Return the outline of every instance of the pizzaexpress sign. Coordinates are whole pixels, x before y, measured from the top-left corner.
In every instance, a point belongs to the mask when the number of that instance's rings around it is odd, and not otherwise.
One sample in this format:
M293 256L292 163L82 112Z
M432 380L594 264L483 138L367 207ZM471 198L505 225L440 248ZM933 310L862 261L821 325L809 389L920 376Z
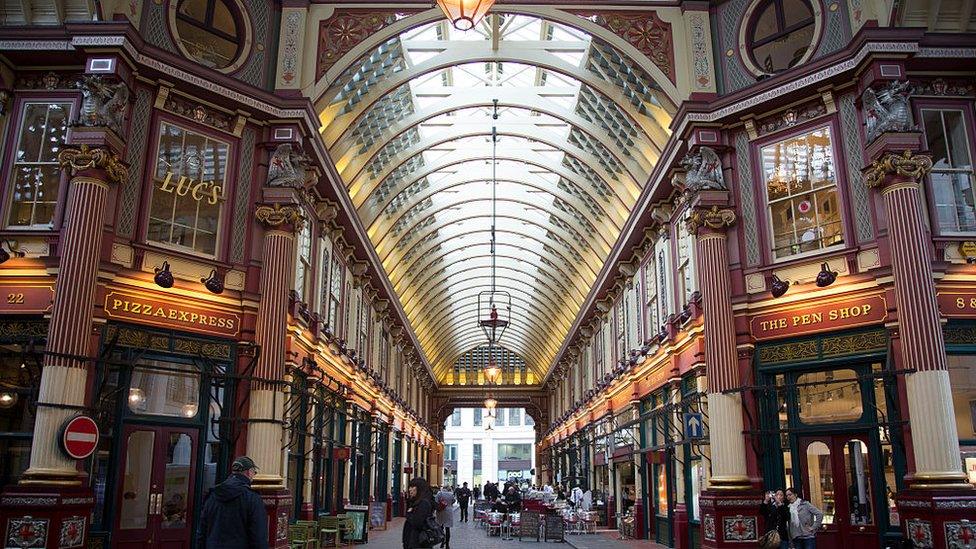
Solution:
M213 335L236 336L240 330L240 316L236 314L190 306L184 304L152 299L147 297L120 291L110 291L105 298L104 309L110 318L134 321Z

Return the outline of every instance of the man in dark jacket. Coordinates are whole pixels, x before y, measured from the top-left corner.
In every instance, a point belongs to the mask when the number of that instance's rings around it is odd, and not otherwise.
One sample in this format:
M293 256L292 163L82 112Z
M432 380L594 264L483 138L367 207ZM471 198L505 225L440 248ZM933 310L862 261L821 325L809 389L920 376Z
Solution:
M262 498L250 487L251 481L257 473L258 468L252 459L245 455L236 459L232 465L232 474L222 483L216 486L209 494L203 506L197 537L197 549L265 549L269 548L268 517Z
M468 507L471 496L471 491L468 487L468 482L463 482L462 487L455 489L455 496L460 508L460 522L468 522Z

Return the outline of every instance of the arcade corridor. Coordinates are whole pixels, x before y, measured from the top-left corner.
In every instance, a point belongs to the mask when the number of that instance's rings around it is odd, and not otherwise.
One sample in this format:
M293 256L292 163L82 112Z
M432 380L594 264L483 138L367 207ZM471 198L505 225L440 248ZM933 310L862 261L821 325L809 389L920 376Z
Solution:
M976 0L281 0L0 0L0 535L6 549L198 549L207 495L232 475L236 458L253 459L246 496L267 515L267 546L299 549L302 525L355 517L360 540L372 521L403 520L411 480L503 482L554 489L532 503L554 520L586 502L587 524L643 547L728 549L756 545L770 533L766 494L791 487L800 495L783 535L816 540L818 549L896 547L974 549L976 507ZM490 546L474 532L462 532L468 547Z

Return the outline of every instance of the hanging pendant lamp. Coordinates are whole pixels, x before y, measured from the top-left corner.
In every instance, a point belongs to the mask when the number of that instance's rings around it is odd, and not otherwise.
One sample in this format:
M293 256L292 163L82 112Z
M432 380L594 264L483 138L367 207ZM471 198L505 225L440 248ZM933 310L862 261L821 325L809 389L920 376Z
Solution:
M455 29L465 31L473 29L485 16L494 3L494 0L437 0L437 5L441 8L445 15L451 22Z

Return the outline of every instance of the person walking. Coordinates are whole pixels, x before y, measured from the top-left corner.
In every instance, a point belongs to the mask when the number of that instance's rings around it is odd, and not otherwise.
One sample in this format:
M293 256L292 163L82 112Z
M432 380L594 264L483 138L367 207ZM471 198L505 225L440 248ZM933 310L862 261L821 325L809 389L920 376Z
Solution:
M467 482L463 482L461 487L455 490L455 494L460 510L460 522L468 522L468 507L472 494Z
M197 547L201 549L269 549L268 518L261 496L250 487L259 468L252 459L243 455L233 461L231 475L223 482L213 488L207 496L201 512L199 525L196 536Z
M435 518L438 524L445 528L445 537L444 542L440 546L445 549L450 549L451 528L454 526L454 517L453 506L456 501L454 494L449 488L445 486L440 489L435 496Z
M786 498L789 503L790 520L789 525L789 535L795 549L816 549L816 534L820 530L823 519L823 513L809 502L802 499L802 493L797 488L789 488L786 492Z
M419 538L420 534L424 529L427 523L427 519L433 515L434 509L434 501L430 485L423 477L415 477L409 481L407 492L407 510L402 535L403 549L416 549L421 548Z
M765 529L766 533L763 537L764 548L771 549L775 548L782 549L790 549L790 541L789 527L791 518L789 507L785 501L785 495L783 490L767 492L765 499L761 506L761 510L765 518ZM775 531L779 541L777 545L767 540L774 537L771 533Z
M475 485L473 489L473 497L475 501L477 501L481 499L481 487L477 485Z

